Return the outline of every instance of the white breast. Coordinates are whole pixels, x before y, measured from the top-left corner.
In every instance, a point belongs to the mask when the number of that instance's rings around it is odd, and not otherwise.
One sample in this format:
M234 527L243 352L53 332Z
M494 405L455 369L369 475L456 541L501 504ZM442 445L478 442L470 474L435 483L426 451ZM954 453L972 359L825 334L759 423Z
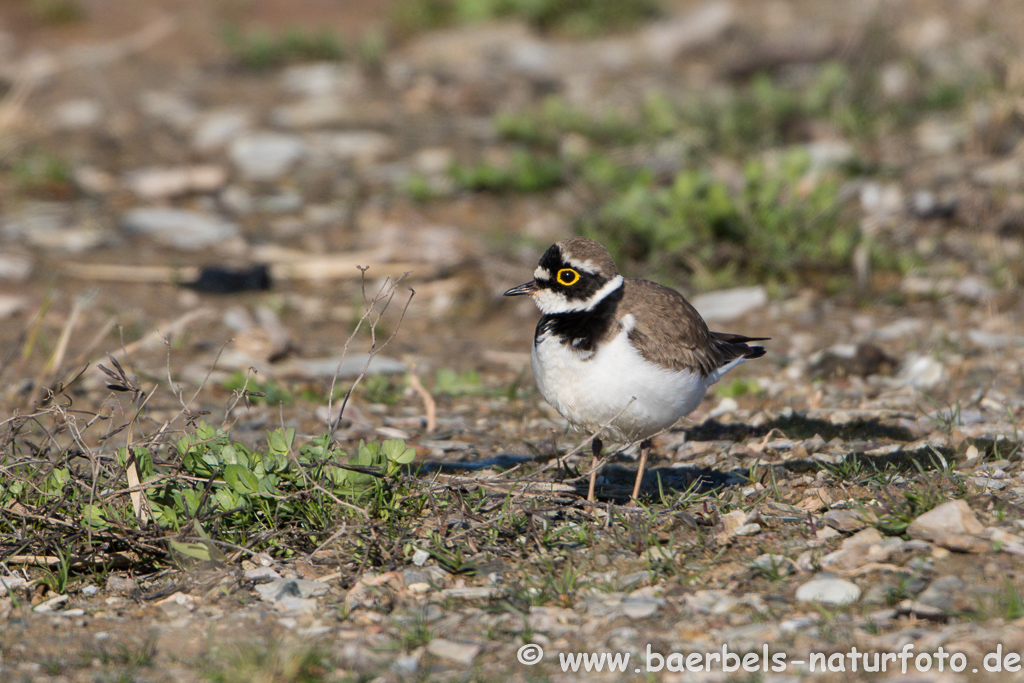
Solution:
M557 336L545 335L538 339L533 348L531 359L536 383L545 399L574 426L591 432L607 425L613 437L630 440L645 438L671 425L697 407L711 384L718 380L717 372L710 377L701 377L699 373L667 369L645 360L630 344L627 334L632 325L632 316L625 316L623 329L613 340L599 346L595 354L585 354L561 343Z

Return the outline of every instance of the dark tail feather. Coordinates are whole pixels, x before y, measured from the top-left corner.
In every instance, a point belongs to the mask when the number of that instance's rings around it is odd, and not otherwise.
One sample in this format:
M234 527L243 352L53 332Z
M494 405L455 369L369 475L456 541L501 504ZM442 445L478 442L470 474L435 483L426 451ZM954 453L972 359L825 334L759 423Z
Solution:
M750 337L737 334L718 332L711 332L712 335L721 341L728 343L732 343L743 344L754 341L766 341L772 339L767 337Z
M765 348L761 346L748 346L747 342L764 341L772 339L765 337L750 337L738 334L717 332L711 332L712 336L719 341L733 347L729 350L736 352L732 357L742 357L750 359L758 358L764 356L766 352Z

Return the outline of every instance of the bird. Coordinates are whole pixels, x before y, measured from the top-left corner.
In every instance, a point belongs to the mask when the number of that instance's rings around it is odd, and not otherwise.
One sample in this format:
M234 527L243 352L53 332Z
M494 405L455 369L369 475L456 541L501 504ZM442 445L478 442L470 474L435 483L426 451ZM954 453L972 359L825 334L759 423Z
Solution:
M595 434L591 446L593 457L587 499L593 502L603 435L626 443L640 441L640 456L631 501L637 503L653 436L697 408L710 387L729 371L746 360L762 357L767 349L749 343L771 339L711 331L697 310L676 290L648 280L622 277L608 250L597 241L578 236L561 240L544 251L532 280L503 292L505 296L530 295L542 315L535 329L531 354L531 365L537 387L544 398L576 429Z

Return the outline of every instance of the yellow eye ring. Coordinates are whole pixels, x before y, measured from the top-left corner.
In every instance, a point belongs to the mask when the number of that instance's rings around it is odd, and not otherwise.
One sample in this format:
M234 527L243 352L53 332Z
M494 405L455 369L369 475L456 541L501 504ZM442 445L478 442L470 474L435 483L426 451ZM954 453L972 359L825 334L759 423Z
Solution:
M564 268L559 270L556 276L557 281L564 286L573 286L580 278L579 273L573 269L569 268Z

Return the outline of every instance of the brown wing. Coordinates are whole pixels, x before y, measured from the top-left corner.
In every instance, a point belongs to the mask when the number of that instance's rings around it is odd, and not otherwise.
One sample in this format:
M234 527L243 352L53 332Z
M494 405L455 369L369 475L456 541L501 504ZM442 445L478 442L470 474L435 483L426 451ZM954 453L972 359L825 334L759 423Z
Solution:
M625 278L623 298L619 305L618 318L632 313L636 322L629 334L630 340L641 349L646 360L678 370L698 371L705 376L738 357L757 358L765 353L764 347L750 347L745 342L765 339L725 333L711 332L698 312L679 292L650 281Z

